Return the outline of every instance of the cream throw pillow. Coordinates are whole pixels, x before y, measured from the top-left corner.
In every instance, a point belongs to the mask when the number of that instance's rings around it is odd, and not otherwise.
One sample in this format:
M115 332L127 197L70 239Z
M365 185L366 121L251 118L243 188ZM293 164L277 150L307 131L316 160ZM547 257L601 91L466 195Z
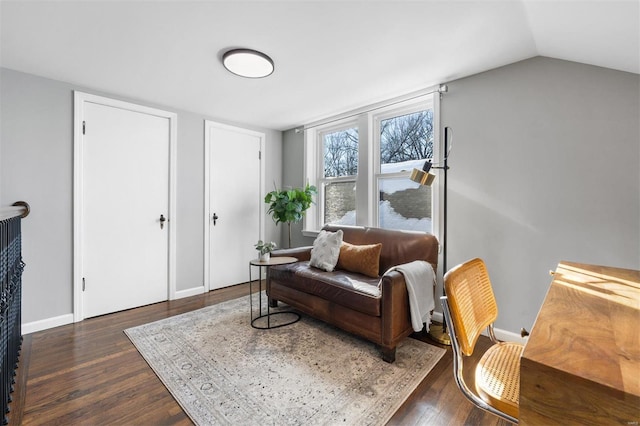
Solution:
M322 230L314 241L310 259L310 265L324 270L329 272L333 271L337 263L340 253L340 248L342 244L343 236L343 231L339 230L335 232L330 232Z

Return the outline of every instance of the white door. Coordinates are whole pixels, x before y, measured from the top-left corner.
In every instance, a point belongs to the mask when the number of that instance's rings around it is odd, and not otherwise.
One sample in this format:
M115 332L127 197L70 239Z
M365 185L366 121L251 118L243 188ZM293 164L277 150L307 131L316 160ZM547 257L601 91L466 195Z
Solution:
M83 282L82 309L85 318L168 300L169 241L170 218L169 203L169 182L171 122L169 118L122 107L84 101L82 107L84 133L81 142L82 175L81 180L81 273Z
M260 236L263 202L261 184L262 167L261 148L264 141L264 134L243 129L207 121L205 125L205 144L208 157L208 205L205 205L208 234L208 269L209 290L212 290L249 281L248 262L258 256L254 246Z

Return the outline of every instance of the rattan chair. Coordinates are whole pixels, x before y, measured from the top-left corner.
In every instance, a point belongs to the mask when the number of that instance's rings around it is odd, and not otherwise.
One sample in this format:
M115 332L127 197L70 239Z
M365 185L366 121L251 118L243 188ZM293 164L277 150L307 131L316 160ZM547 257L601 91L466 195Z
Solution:
M493 326L498 314L497 306L486 267L481 259L476 258L452 268L444 275L445 295L441 298L445 319L449 329L454 355L454 375L458 386L465 396L475 405L504 419L513 423L518 423L519 403L520 359L524 345L510 342L499 342L495 337ZM465 383L463 375L463 360L472 355L479 336L486 327L493 345L485 352L477 363L475 369L475 393Z

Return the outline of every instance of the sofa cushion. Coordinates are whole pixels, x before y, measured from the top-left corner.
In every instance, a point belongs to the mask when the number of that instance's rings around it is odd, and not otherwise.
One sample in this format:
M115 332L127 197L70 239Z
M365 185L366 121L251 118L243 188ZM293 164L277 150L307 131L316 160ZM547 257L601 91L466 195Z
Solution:
M343 231L339 230L335 232L329 232L324 230L319 233L314 242L311 252L310 265L322 269L329 272L333 271L337 263L343 238Z
M343 241L340 249L340 253L336 268L352 272L361 273L369 277L376 278L379 276L379 269L380 255L382 243L367 245L354 245Z
M270 280L299 291L315 295L329 301L369 315L380 316L381 308L381 294L379 286L379 278L369 278L361 274L344 271L327 272L311 267L308 262L299 262L291 264L270 267Z

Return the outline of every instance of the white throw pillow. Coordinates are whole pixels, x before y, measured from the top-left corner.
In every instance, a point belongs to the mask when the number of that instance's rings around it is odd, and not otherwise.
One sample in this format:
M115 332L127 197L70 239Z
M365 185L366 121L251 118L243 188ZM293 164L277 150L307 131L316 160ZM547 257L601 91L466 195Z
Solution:
M343 231L339 230L335 232L330 232L323 230L321 230L314 242L311 252L310 265L324 270L329 272L333 271L337 263L339 256L343 238Z

